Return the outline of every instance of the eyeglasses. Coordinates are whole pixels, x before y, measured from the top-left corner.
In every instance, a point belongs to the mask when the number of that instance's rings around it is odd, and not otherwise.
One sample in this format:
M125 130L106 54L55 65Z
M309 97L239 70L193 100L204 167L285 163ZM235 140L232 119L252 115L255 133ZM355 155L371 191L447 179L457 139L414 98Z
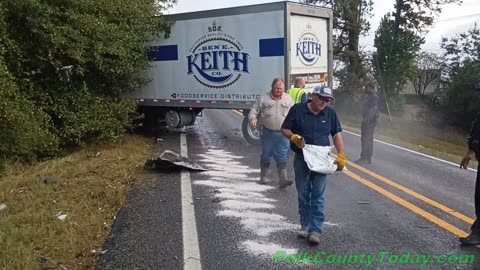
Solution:
M324 102L327 103L331 101L331 98L325 97L323 97L319 96L319 99Z
M332 100L331 98L322 96L318 94L312 94L312 96L316 96L318 97L320 101L322 101L326 103L330 102Z

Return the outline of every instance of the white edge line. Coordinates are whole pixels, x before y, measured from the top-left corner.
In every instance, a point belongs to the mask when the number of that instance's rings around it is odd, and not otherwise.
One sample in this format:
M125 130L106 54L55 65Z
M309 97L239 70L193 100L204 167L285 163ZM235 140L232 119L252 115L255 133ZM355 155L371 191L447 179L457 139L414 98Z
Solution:
M451 165L455 166L459 166L460 165L449 161L448 161L435 157L422 153L405 148L392 144L375 139L374 140L374 141L402 150L419 155L425 157L438 161ZM360 137L361 135L349 131L343 130L343 132L347 133ZM477 170L470 168L467 169L474 172L477 172Z
M193 270L201 270L201 261L198 240L195 212L193 201L191 180L190 176L190 172L186 170L182 170L181 175L181 186L182 208L182 218L183 240L184 269ZM180 133L180 154L184 157L188 157L188 153L186 137L185 133Z

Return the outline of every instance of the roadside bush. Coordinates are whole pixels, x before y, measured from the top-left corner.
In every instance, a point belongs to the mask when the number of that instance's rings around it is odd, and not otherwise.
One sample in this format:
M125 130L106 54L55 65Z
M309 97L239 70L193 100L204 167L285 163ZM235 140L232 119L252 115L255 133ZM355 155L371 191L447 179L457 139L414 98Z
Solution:
M138 88L143 82L141 71L147 68L149 64L145 54L145 44L158 36L167 25L159 14L162 8L156 3L172 1L136 0L82 0L70 1L4 0L7 33L14 44L6 53L6 63L10 72L18 79L21 92L34 86L35 94L46 93L53 96L60 89L66 90L63 86L62 76L65 75L62 67L71 66L70 83L74 89L86 87L89 92L109 96L118 96Z
M42 158L54 156L59 150L58 146L59 142L58 138L49 130L50 124L48 115L39 109L34 104L19 93L10 74L6 70L5 66L0 57L0 159L3 164L6 160L15 159L26 161L34 161Z
M149 63L146 56L145 45L170 27L160 14L176 0L80 0L50 1L28 0L5 0L0 2L0 160L13 158L28 161L57 154L67 147L82 146L89 142L120 137L131 126L131 116L135 109L135 103L124 98L128 93L141 87L145 82L142 76Z
M404 100L406 105L421 105L425 103L426 96L429 94L426 94L423 96L416 94L404 94Z
M460 128L465 131L469 130L472 121L476 114L480 112L480 103L475 95L473 88L474 83L480 79L480 63L476 62L465 63L452 77L450 82L444 90L435 92L430 98L430 110L434 111L440 115L441 119L432 120L437 123L441 122L444 125L451 125Z
M56 128L56 134L60 138L63 147L82 146L89 142L105 139L117 139L123 135L131 126L130 115L135 112L136 106L135 102L132 100L93 95L85 89L54 98L47 111L52 117L53 122Z

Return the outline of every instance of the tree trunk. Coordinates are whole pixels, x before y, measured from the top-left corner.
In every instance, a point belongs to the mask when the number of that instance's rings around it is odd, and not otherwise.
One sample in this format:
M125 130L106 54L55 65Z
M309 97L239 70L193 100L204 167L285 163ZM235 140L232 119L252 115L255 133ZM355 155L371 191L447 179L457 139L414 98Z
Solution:
M396 9L395 14L394 31L396 32L398 31L401 23L401 11L403 7L404 3L404 1L402 0L396 0Z
M363 76L362 67L360 58L359 53L359 39L361 26L360 15L362 0L358 0L354 1L350 1L348 8L349 16L348 15L349 20L347 21L348 33L347 58L347 69L350 79L357 79L361 80Z

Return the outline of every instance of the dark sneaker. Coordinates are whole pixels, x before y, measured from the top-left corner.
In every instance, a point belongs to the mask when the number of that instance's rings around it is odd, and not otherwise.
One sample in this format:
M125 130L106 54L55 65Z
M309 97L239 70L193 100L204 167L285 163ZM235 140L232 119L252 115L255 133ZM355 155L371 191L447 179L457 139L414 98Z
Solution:
M308 239L307 239L309 244L312 245L318 245L320 242L320 235L316 233L311 233L308 235Z
M466 245L480 245L480 234L478 233L472 233L466 237L463 237L459 238L460 242L461 242Z
M302 226L300 230L297 231L297 238L306 239L308 236L308 231L306 227Z

